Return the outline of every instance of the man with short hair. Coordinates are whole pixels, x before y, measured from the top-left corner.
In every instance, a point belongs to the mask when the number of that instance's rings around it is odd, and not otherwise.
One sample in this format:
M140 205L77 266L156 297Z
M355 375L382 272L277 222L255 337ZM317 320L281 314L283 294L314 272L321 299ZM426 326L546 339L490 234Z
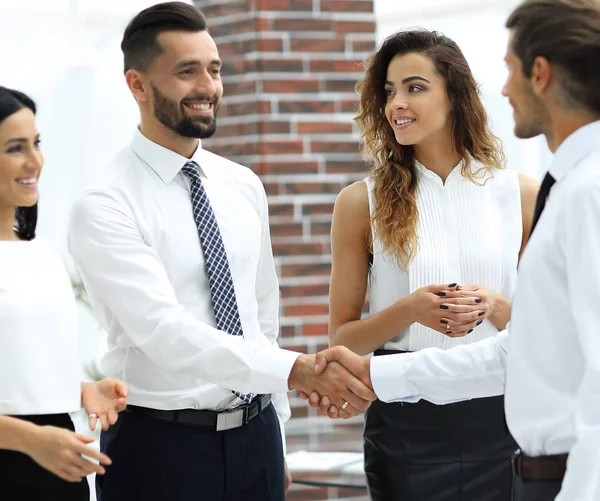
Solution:
M414 402L423 399L439 404L505 393L506 417L510 431L521 448L514 458L514 500L523 501L600 501L600 247L600 0L527 0L515 9L507 21L510 37L506 57L509 73L503 92L514 109L515 134L522 139L544 134L555 157L538 196L531 237L521 259L509 330L481 342L447 350L427 349L416 353L382 356L366 360L338 347L318 356L320 368L335 359L362 377L370 375L375 392L381 400ZM329 409L328 398L322 398L321 407L335 417L337 405ZM313 407L319 402L318 395L310 395Z
M127 25L122 44L127 84L140 109L141 121L131 144L118 154L99 179L93 182L74 205L68 243L101 325L107 330L109 350L101 362L104 373L121 377L130 387L129 407L115 426L101 436L101 449L114 460L106 475L96 480L99 501L254 501L284 501L285 495L284 458L281 423L290 416L286 393L291 388L333 395L346 417L358 414L376 397L370 389L338 364L322 375L315 375L315 357L279 349L278 342L279 289L270 242L267 198L260 180L250 170L202 149L199 139L212 136L223 91L218 50L206 27L206 21L199 9L181 2L168 2L143 10Z

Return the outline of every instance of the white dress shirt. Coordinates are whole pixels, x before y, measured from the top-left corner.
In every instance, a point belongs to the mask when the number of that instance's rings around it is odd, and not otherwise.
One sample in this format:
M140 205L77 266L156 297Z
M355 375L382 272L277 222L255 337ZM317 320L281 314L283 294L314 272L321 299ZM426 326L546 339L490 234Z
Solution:
M371 376L376 393L384 401L416 401L422 398L441 404L472 398L504 394L508 427L525 455L534 456L569 453L566 475L557 501L600 501L600 265L597 260L600 253L600 120L579 129L560 144L549 172L556 180L539 221L522 257L509 328L493 338L443 351L434 348L411 354L376 357L371 361Z
M76 411L80 408L81 390L78 349L77 308L69 277L59 256L45 241L38 237L31 241L0 241L0 415L58 414Z
M234 336L217 329L203 254L192 210L189 179L180 171L188 159L149 140L137 131L131 144L118 154L104 172L86 189L73 208L69 231L69 246L88 292L95 314L108 335L108 351L102 361L103 373L126 381L130 389L129 403L164 410L187 408L221 410L237 404L231 389L246 393L272 393L274 405L282 423L290 417L287 397L289 373L299 353L282 350L277 346L279 303L279 290L270 241L267 197L259 178L250 170L198 147L192 158L199 165L200 175L220 228L233 279L244 337Z
M369 274L370 311L372 315L388 307L419 288L435 284L480 284L507 297L512 297L516 283L518 257L522 241L522 225L520 187L517 173L508 169L485 171L480 163L473 159L470 168L478 182L474 182L462 174L462 162L455 167L444 182L438 175L415 161L417 180L416 202L419 217L417 225L418 251L408 266L402 266L386 251L373 226L373 260ZM419 323L414 323L384 344L383 349L414 351L431 347L446 349L459 345L472 343L498 334L498 329L488 318L467 336L452 338ZM370 212L374 212L374 179L367 178Z

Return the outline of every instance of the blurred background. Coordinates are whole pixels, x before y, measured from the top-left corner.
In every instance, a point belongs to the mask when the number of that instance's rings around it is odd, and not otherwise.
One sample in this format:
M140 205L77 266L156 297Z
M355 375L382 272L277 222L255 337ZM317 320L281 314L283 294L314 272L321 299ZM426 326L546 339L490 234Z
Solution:
M444 32L460 45L478 81L495 133L503 140L509 168L541 178L551 158L543 139L516 140L512 133L511 109L500 93L507 73L503 60L507 37L504 22L517 0L221 0L189 0L204 11L224 62L223 78L225 93L216 136L204 142L204 147L248 166L260 175L269 195L273 244L281 286L281 346L310 353L327 345L327 301L330 259L329 232L333 203L339 190L366 175L352 121L356 108L355 83L362 75L360 64L385 37L403 28L419 26ZM124 83L119 45L126 22L138 11L157 2L148 0L0 0L0 84L24 91L35 99L39 108L38 121L46 163L41 185L39 234L53 241L71 265L66 249L66 225L72 201L91 177L97 175L109 159L130 141L137 123L137 108ZM293 394L289 394L294 416L287 426L289 453L296 453L296 478L319 482L360 485L361 419L338 424L319 417ZM105 346L105 338L82 302L80 351L83 377L92 377ZM364 489L298 485L293 487L287 499L366 499ZM357 455L328 456L329 464L323 459L320 473L302 473L309 463L318 471L318 456L304 455L301 451L353 452Z

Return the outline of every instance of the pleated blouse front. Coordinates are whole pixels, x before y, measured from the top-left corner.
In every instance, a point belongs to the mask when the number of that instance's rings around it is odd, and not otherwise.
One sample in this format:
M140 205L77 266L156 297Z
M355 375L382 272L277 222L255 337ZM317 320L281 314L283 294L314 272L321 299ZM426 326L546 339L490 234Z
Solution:
M519 183L516 171L498 170L479 178L477 184L461 174L461 163L455 167L444 184L439 176L416 162L417 188L416 197L418 214L417 233L418 243L416 255L405 269L385 250L376 236L373 222L373 261L370 271L370 304L371 314L381 311L417 289L428 285L457 283L461 285L478 284L495 291L510 299L515 288L518 257L522 238L522 221ZM412 351L433 347L447 349L457 345L475 342L496 334L498 330L488 319L463 338L451 338L418 323L399 333L383 348ZM366 178L371 215L374 207L374 183L372 178ZM472 160L472 171L476 173L481 166Z

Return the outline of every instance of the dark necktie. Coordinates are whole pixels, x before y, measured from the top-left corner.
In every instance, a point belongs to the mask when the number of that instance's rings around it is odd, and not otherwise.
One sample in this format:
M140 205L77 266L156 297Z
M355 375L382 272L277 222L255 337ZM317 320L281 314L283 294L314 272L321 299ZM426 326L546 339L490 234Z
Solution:
M231 273L223 242L216 218L198 172L198 166L193 160L185 164L182 170L191 180L191 196L193 212L204 256L217 328L232 335L243 336L243 332ZM244 394L232 390L235 395L246 403L250 403L254 394Z
M541 185L541 187L537 197L533 221L530 234L532 233L545 207L546 200L549 194L551 188L555 182L555 180L548 171L545 176Z

